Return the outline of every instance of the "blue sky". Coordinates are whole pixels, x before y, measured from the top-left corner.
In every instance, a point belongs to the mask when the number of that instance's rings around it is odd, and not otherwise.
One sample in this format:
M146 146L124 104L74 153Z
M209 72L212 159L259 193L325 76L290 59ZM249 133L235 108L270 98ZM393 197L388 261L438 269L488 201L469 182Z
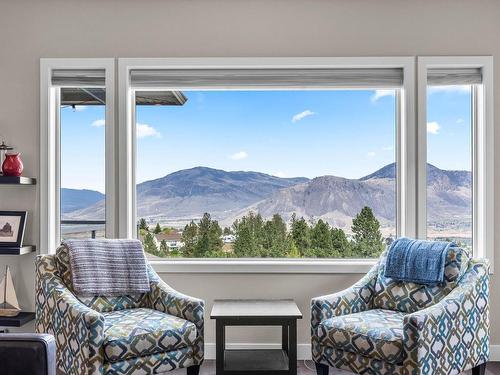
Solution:
M443 169L466 170L471 170L472 154L471 99L471 95L470 86L433 87L428 94L427 121L427 154L428 162Z
M142 106L137 108L137 182L158 178L175 171L198 166L204 166L232 171L236 170L257 171L284 177L314 177L328 174L357 179L395 160L395 99L391 91L360 90L338 91L203 91L183 92L189 100L182 106ZM104 107L84 106L76 109L64 108L61 116L62 164L62 186L104 191ZM438 89L430 91L428 110L428 161L444 169L470 169L470 93L464 88Z

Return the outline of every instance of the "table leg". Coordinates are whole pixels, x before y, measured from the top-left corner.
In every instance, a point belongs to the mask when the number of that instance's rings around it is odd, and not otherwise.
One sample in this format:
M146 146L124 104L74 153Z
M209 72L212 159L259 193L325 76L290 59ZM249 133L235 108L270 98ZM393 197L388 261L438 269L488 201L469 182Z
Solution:
M225 341L225 324L218 319L216 321L216 375L223 375L224 371L224 363Z
M292 320L289 324L289 351L288 355L289 359L289 375L297 375L297 327L296 320Z
M282 350L284 350L288 355L289 349L289 328L288 323L282 325Z

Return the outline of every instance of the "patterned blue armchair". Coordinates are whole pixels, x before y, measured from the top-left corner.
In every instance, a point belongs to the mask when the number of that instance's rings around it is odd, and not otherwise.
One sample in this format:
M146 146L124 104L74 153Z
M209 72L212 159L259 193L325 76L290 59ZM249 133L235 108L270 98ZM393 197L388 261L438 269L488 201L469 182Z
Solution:
M73 292L69 257L65 247L60 247L54 255L38 256L36 260L36 331L55 335L57 350L57 368L66 375L101 375L156 374L183 367L188 369L188 375L197 375L204 356L204 301L178 293L162 281L148 263L148 270L151 292L133 296L93 297L78 297Z
M457 374L473 368L473 374L483 374L489 355L489 271L487 263L481 260L471 259L463 249L449 249L447 257L445 271L445 280L441 285L432 287L419 284L396 281L385 277L386 254L382 255L379 261L368 274L352 287L337 293L312 299L311 309L312 353L318 375L328 375L329 366L361 374L384 375L418 375Z

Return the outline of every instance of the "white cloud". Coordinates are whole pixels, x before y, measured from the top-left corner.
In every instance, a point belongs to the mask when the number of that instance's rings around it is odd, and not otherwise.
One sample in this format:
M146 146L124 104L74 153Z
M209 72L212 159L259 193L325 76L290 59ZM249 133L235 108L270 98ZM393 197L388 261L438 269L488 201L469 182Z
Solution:
M76 105L73 107L74 111L79 112L83 111L87 109L87 106L85 105Z
M436 122L428 122L427 125L427 133L433 134L437 134L439 133L440 125Z
M105 126L105 120L103 119L100 119L93 121L91 125L93 127L100 127Z
M372 94L371 101L374 102L375 102L382 98L387 96L391 96L391 97L395 95L395 91L391 89L377 89L379 90L375 90L373 96Z
M297 114L292 117L292 122L294 123L299 121L309 116L311 116L315 114L316 113L310 110L305 110Z
M428 94L432 94L441 92L450 93L458 93L465 94L470 93L470 86L466 85L448 85L446 86L428 86Z
M139 123L137 123L136 128L137 139L138 138L143 138L153 136L159 138L161 137L161 135L156 129L151 126L147 124Z
M273 173L273 177L274 176L282 178L285 178L286 176L286 174L282 171L277 171Z
M240 152L235 153L229 156L231 160L239 160L246 159L248 157L248 153L244 151L240 151Z
M367 156L371 158L375 157L376 155L376 153L372 151L371 151L367 153Z
M394 150L394 147L392 146L386 146L381 148L383 149L381 150L386 151L390 151Z

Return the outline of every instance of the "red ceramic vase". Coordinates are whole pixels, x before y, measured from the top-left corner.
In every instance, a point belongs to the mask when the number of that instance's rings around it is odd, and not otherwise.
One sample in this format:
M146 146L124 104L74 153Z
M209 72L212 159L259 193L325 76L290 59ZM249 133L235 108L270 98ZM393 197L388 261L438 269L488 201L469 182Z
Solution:
M5 155L5 159L2 165L2 171L4 176L14 176L18 177L21 176L23 169L23 164L19 153L9 153Z

